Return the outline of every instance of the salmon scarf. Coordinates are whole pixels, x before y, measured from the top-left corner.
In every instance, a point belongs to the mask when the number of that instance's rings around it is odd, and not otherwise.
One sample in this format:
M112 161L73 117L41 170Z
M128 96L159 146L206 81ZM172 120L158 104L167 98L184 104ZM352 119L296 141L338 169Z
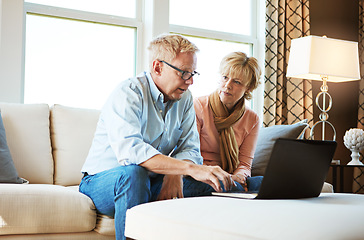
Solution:
M241 98L234 107L233 111L230 113L226 107L221 101L217 90L209 96L209 106L212 111L215 125L219 134L220 151L220 155L222 164L222 168L226 171L232 174L234 170L238 167L239 161L238 157L239 151L234 132L232 127L243 115L245 111L245 104L244 97Z

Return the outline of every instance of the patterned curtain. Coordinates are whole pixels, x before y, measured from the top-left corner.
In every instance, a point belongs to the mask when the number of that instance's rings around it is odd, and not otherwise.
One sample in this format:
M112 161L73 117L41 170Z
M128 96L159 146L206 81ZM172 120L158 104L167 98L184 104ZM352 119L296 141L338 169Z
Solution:
M308 119L311 126L313 122L313 110L312 89L311 80L291 79L286 77L286 73L291 42L292 38L293 39L310 35L309 10L309 0L266 0L266 30L265 77L264 108L263 123L265 127L281 124L290 124L304 119Z
M360 0L359 3L359 37L358 41L359 55L359 61L361 77L359 91L359 99L358 118L358 123L357 127L363 129L364 129L364 51L363 53L364 47L364 1Z
M364 129L364 51L364 0L359 0L359 37L358 41L359 55L359 61L361 77L359 91L359 97L358 116L357 127L363 129ZM364 193L364 168L355 168L354 170L353 193ZM361 154L361 160L363 160L363 151Z

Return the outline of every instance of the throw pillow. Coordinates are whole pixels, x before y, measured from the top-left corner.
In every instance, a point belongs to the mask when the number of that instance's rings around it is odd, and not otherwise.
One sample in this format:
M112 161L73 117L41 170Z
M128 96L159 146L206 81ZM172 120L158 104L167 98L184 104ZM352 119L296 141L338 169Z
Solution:
M252 168L251 172L252 176L263 176L269 160L275 141L279 138L303 138L304 133L308 126L306 119L291 125L277 125L264 128L261 128L259 134L256 148L254 158L252 164Z
M14 165L13 160L11 156L10 151L7 144L6 136L1 114L1 110L0 113L0 183L23 183L27 182L27 181L19 177L16 169Z

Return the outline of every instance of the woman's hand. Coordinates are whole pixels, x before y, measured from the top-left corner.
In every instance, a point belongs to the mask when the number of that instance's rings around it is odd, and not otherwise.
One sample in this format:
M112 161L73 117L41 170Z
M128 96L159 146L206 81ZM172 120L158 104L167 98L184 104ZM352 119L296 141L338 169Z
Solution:
M248 190L246 182L246 177L240 174L234 174L236 175L232 175L232 179L236 182L240 183L243 187L245 191L249 191Z

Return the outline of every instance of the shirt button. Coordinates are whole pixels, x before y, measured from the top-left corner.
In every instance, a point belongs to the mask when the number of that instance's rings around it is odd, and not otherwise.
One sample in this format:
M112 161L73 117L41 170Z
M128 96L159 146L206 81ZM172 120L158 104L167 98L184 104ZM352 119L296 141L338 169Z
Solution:
M166 128L165 131L168 131L168 128Z
M162 113L162 110L160 110L160 113Z

